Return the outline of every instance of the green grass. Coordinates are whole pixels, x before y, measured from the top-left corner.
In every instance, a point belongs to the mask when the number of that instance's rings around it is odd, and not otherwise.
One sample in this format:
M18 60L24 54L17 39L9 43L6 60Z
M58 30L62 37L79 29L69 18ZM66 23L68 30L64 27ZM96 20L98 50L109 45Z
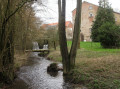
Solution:
M102 48L101 44L98 42L80 42L80 46L81 48L89 51L93 51L106 52L112 52L112 53L116 52L120 52L120 49L108 49ZM69 47L71 46L72 42L73 41L68 41L67 43Z

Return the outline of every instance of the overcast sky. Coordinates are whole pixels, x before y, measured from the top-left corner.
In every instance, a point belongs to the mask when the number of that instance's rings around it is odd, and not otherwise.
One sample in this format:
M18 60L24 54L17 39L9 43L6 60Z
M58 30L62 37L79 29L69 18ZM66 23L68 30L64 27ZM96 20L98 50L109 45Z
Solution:
M42 18L40 19L44 21L44 23L53 23L58 21L58 6L57 1L59 0L42 0L43 6L40 5L41 2L38 0L38 2L33 5L35 10L36 16ZM66 8L66 19L67 21L72 20L72 9L73 11L76 7L76 0L66 0L66 5L67 3ZM117 9L120 10L120 0L109 0L109 1L111 4L113 8L117 10ZM98 5L98 1L100 0L82 0L85 1Z

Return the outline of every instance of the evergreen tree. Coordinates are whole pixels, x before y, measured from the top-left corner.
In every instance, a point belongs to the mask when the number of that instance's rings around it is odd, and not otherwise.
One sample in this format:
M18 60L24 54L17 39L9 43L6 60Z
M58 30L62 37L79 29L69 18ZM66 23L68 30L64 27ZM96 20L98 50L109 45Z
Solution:
M98 32L99 27L101 27L104 23L109 22L114 24L115 22L114 13L113 15L113 10L110 5L108 1L106 0L100 0L99 2L99 6L95 20L93 23L92 30L92 35L91 36L93 41L95 42L99 42L99 30Z

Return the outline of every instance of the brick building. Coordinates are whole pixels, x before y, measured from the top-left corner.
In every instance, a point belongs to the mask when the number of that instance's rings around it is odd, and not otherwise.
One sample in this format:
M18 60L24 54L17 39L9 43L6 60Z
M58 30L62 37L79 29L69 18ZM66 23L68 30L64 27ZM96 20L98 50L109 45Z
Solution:
M80 37L81 41L92 41L90 37L91 35L91 30L93 22L95 19L96 13L97 15L98 6L88 2L84 1L82 4L81 20L81 31L80 35L81 33ZM120 13L114 12L115 20L117 24L120 24ZM75 8L72 12L72 18L73 28L74 26L76 12L76 10Z
M66 21L66 38L68 39L72 39L73 33L72 29L73 27L72 22L70 21ZM47 30L52 29L58 30L58 23L52 23L48 24L44 24L41 26L42 28Z

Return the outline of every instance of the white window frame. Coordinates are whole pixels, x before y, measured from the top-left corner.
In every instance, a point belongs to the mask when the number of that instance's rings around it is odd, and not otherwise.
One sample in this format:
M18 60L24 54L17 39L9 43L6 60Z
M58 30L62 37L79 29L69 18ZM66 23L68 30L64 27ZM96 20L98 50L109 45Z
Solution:
M92 10L93 8L93 6L89 6L89 10Z

